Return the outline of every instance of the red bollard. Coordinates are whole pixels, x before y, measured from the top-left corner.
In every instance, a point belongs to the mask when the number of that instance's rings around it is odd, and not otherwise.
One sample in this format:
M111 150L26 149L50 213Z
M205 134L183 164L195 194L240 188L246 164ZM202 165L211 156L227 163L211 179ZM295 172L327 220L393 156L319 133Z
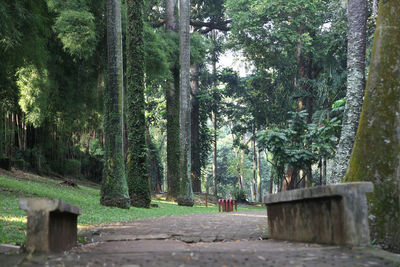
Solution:
M226 199L222 199L222 206L223 212L226 212Z
M218 199L218 204L219 212L221 212L221 199Z
M232 212L233 211L232 206L233 208L232 204L233 204L231 199L229 199L229 212Z

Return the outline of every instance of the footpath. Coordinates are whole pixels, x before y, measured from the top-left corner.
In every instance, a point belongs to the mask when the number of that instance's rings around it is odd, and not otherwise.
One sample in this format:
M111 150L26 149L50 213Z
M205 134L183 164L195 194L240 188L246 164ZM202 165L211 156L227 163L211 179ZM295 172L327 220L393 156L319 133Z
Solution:
M198 214L144 219L123 223L102 225L80 234L86 237L87 241L68 252L57 254L36 256L8 255L0 255L0 266L122 266L126 267L155 266L285 266L400 266L400 255L390 253L374 248L348 248L311 244L287 242L267 239L266 226L266 210L211 214Z

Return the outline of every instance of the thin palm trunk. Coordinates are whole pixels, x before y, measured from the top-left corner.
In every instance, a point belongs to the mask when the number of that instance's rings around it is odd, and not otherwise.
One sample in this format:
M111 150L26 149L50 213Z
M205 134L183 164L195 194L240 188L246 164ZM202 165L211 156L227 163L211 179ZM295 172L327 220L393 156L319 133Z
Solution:
M330 179L330 183L335 183L342 182L343 178L346 173L354 142L359 121L363 100L365 84L365 64L366 42L367 0L349 0L348 5L348 32L347 75L347 85L346 102L341 135L334 161L333 163L332 172Z
M259 150L257 150L257 202L262 202L262 195L261 178L261 165L260 167L261 161L261 151Z
M189 23L190 17L190 0L180 0L180 10L179 24L180 40L180 114L179 123L180 129L180 193L178 199L178 205L193 206L194 202L191 177L191 128L190 91L190 27Z
M198 98L197 100L197 95L199 91L199 64L193 64L191 68L192 79L191 84L192 97L191 98L191 105L192 109L191 116L191 148L192 152L191 157L191 172L193 187L193 192L201 192L201 173L200 158L199 121L199 112L200 104Z
M168 191L167 200L176 200L179 193L179 167L180 157L179 150L180 150L179 139L179 68L178 64L173 64L170 69L172 77L168 82L166 90L167 116L167 179ZM178 29L175 15L176 5L176 0L166 0L166 30L176 34Z

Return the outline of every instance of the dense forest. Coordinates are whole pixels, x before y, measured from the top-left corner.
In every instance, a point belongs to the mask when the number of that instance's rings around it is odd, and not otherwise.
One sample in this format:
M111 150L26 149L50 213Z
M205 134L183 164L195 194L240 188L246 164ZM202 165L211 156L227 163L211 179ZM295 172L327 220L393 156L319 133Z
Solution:
M206 193L221 197L231 197L242 201L261 202L264 195L281 191L347 181L370 180L377 186L385 184L371 199L372 209L378 218L373 224L374 239L394 247L399 246L399 234L400 185L398 175L391 179L386 168L376 180L372 171L366 174L361 171L379 160L375 158L362 160L367 151L362 148L363 133L370 139L373 133L357 132L367 79L369 88L383 75L379 55L393 49L393 58L400 56L393 43L386 44L389 50L373 49L374 34L379 37L379 25L398 23L396 1L360 0L179 0L59 0L2 0L0 6L0 160L2 168L15 168L44 175L85 179L101 184L101 204L126 208L130 206L149 207L152 193L167 192L169 199L188 206L193 205L193 193ZM390 114L397 114L399 103L387 101L386 106L394 107ZM398 146L399 139L377 135L376 139L388 140ZM392 39L398 41L398 33L381 30ZM355 140L358 159L350 158ZM393 160L390 170L399 170L399 161ZM364 111L373 114L384 109L379 105L376 110ZM372 102L368 107L378 105L377 95ZM397 160L399 151L391 149L394 156ZM394 86L396 77L387 76ZM399 92L391 98L398 102ZM368 124L365 118L360 125ZM388 202L391 208L384 209ZM374 139L364 142L374 143Z

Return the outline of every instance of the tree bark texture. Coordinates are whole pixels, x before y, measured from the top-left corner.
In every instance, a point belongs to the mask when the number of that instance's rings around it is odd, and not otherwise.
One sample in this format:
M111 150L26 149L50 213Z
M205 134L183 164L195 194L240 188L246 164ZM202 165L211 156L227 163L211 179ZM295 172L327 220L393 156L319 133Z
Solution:
M201 192L201 176L200 153L199 126L199 110L200 106L199 101L197 97L199 90L199 65L194 63L191 67L191 78L192 76L191 85L191 89L192 93L191 100L191 175L193 187L193 192Z
M178 27L175 15L176 6L177 0L166 0L166 19L165 23L166 25L166 29L171 31L176 32L178 31Z
M180 111L179 115L180 125L180 193L178 199L178 205L193 206L194 202L191 177L191 128L190 121L191 123L190 96L190 27L189 23L190 19L190 0L180 0L179 12L180 12L179 20L180 44Z
M107 38L108 60L108 79L104 97L104 121L105 143L105 161L102 185L101 190L101 197L100 204L107 206L113 206L121 208L129 208L130 204L127 182L126 181L124 164L122 127L123 123L123 73L122 50L121 6L119 0L107 0Z
M213 134L212 139L213 149L212 153L213 161L212 166L213 174L214 196L217 197L218 193L218 182L217 184L218 170L217 159L218 155L217 146L217 131L218 127L217 126L217 105L216 100L214 96L214 92L213 91L212 112L211 117L213 128ZM217 69L216 66L217 60L216 51L214 48L213 52L212 61L212 72L214 77L213 80L212 87L214 91L217 85L216 82ZM216 42L216 32L214 29L212 32L212 39L215 44Z
M260 167L261 161L261 154L260 150L257 149L257 202L261 203L262 201L262 196L261 179L261 165Z
M347 83L346 102L343 119L341 135L334 160L330 179L330 183L340 183L346 173L356 134L362 106L365 84L365 64L366 42L367 0L349 0L348 5L348 32L347 75Z
M253 201L256 202L257 200L257 163L256 146L255 133L253 130L253 136L252 145L252 149L253 171L253 179L252 183L253 187L253 193L252 198L253 196Z
M146 129L145 115L144 82L144 53L143 30L143 0L127 0L127 16L128 20L127 31L127 88L126 92L127 102L127 112L126 116L127 120L128 142L127 165L127 178L129 193L131 200L131 205L136 207L149 208L151 200L149 176L147 166Z
M218 170L217 159L218 154L217 147L217 115L215 109L213 109L211 114L212 120L213 129L212 138L212 146L213 148L212 153L212 157L213 161L212 162L213 180L214 192L214 196L217 196L218 192L217 175L218 175L217 170Z
M148 131L146 131L146 144L147 148L148 168L149 177L151 190L152 192L159 193L161 192L162 180L162 170L162 166L159 154L159 151L153 142L150 135Z
M166 91L167 115L167 177L168 191L167 200L176 200L179 193L180 155L179 153L180 149L179 132L179 99L180 95L179 88L179 68L178 64L174 64L171 68L172 79L168 81L168 85ZM166 0L166 30L168 31L177 32L177 25L175 16L176 4L176 0Z
M400 252L400 15L400 6L397 0L380 1L377 24L375 34L370 66L370 71L367 84L364 103L354 147L345 181L370 181L374 183L374 193L368 197L371 216L370 222L372 239L376 240L387 248Z

